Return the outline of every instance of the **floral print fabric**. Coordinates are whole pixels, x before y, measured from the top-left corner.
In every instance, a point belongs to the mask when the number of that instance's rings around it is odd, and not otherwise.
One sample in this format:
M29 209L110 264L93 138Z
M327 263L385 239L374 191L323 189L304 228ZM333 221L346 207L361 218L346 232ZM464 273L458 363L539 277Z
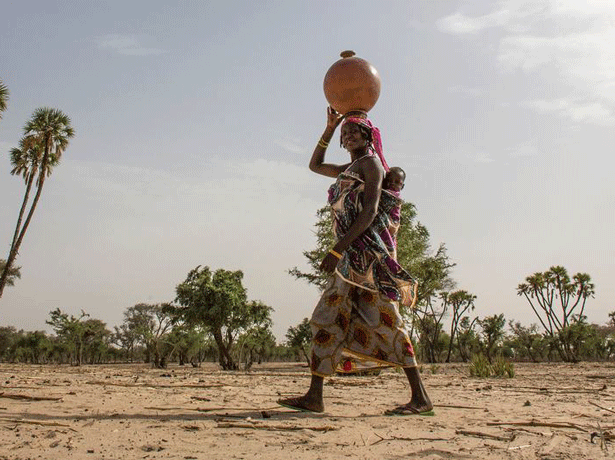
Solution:
M398 302L393 301L381 293L358 288L346 282L337 275L333 275L329 280L321 298L313 313L310 323L313 335L311 365L312 373L323 377L334 374L344 350L358 357L379 363L404 367L416 367L414 351L398 309Z

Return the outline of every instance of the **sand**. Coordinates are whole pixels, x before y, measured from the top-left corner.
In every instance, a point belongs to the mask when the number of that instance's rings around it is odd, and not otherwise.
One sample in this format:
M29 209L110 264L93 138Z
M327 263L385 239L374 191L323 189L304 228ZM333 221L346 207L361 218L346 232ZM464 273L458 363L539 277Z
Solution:
M171 365L163 371L138 364L66 366L0 364L0 459L345 459L592 459L615 458L615 363L547 364L515 364L515 378L470 379L467 364L422 366L423 381L435 405L435 416L384 417L384 411L408 400L409 390L404 375L390 368L375 377L337 376L325 382L325 414L298 413L276 405L277 397L303 393L309 382L309 371L300 363L272 363L255 366L251 372L223 372L210 362L199 368Z

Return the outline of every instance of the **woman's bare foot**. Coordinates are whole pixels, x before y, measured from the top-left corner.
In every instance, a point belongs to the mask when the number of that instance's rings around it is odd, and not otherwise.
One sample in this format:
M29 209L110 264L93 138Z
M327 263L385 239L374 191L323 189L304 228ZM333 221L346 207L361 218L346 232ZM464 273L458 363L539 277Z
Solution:
M304 411L321 413L324 412L324 402L316 400L311 398L307 395L303 396L283 399L278 399L277 403L284 407L300 411Z

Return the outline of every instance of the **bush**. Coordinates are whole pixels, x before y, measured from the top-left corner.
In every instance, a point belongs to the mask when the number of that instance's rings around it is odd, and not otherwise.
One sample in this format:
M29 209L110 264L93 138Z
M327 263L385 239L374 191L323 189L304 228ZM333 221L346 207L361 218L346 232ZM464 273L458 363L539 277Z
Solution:
M501 377L513 378L515 374L514 367L513 363L508 361L502 357L498 357L495 361L492 367L493 373L494 376Z
M469 368L469 372L471 377L485 378L493 376L496 377L502 377L513 378L515 374L513 365L514 364L499 356L495 361L493 365L489 363L488 359L482 354L477 354L472 357L472 362Z
M486 357L482 354L477 354L472 357L472 361L469 367L470 376L473 377L486 378L490 376L492 372L492 367Z

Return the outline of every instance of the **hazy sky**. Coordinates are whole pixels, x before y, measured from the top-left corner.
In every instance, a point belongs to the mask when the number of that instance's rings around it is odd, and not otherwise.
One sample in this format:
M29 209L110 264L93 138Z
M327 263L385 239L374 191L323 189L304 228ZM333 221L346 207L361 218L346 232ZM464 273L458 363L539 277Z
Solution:
M51 310L58 308L76 315L81 309L112 326L121 324L125 309L139 302L155 303L173 300L175 288L196 265L243 270L249 297L273 306L274 332L281 341L288 327L310 315L319 291L285 273L292 266L306 267L302 252L314 246L315 211L324 204L330 179L315 175L307 167L311 152L325 125L327 104L322 89L323 76L342 50L351 49L377 67L383 83L380 99L369 116L381 128L386 159L409 172L403 197L417 206L418 218L429 230L434 249L443 241L453 262L457 287L475 293L478 316L500 313L526 324L537 322L526 300L516 295L516 288L529 274L563 264L571 274L587 271L596 285L596 297L587 302L588 320L604 325L615 306L613 153L615 118L615 3L598 0L464 1L212 1L208 2L132 1L24 1L3 1L0 23L0 78L10 90L10 101L0 126L0 256L6 259L24 188L23 180L10 175L9 149L17 145L24 124L38 106L57 107L71 117L76 135L48 181L17 261L23 277L0 298L0 323L28 330L44 329ZM345 162L348 155L333 142L328 153L330 162Z

